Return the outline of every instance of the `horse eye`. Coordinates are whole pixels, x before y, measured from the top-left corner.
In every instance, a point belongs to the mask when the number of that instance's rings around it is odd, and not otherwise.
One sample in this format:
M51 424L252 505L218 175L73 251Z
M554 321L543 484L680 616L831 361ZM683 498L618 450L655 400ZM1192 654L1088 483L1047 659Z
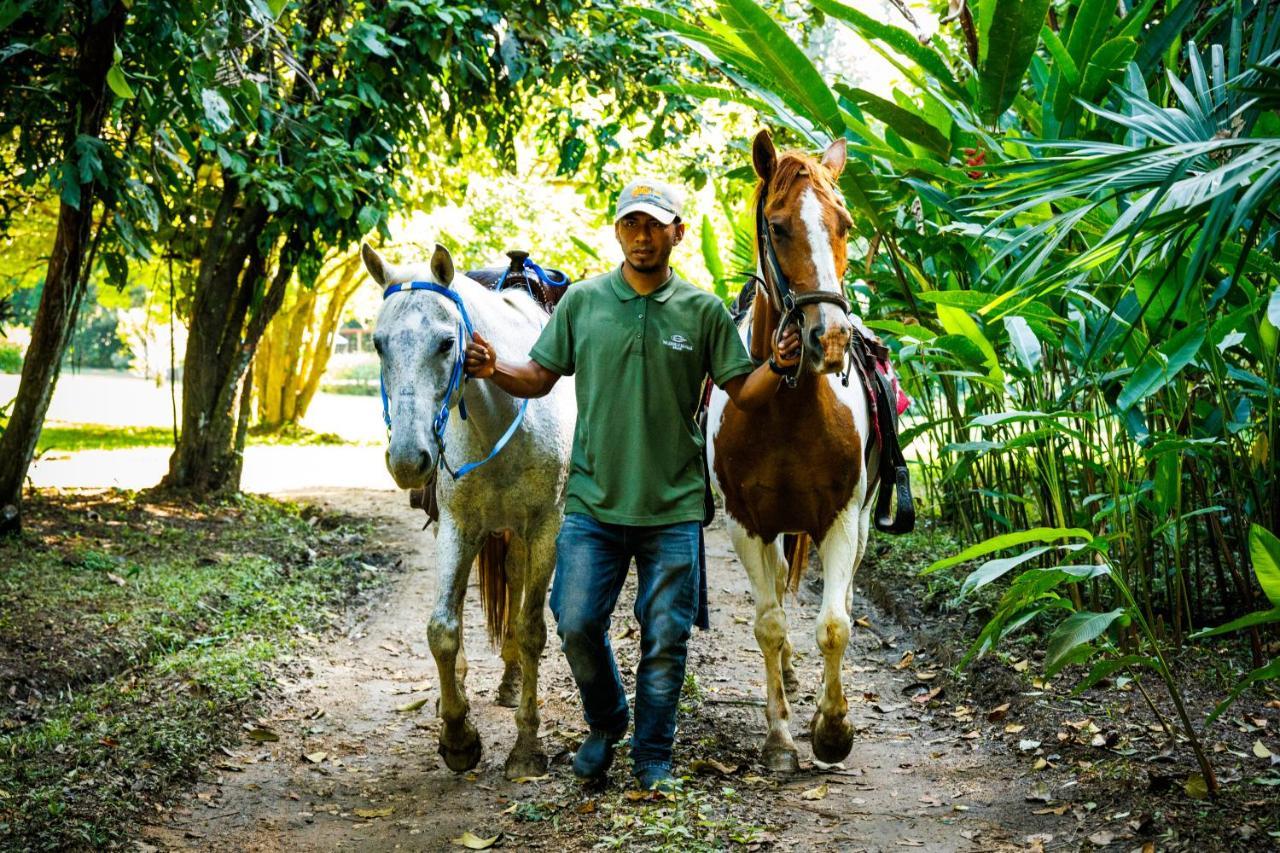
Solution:
M770 231L773 236L780 238L785 238L788 236L788 232L785 226L777 223L770 223Z
M442 339L437 349L437 354L445 354L451 351L454 346L454 339L450 337Z
M383 346L381 340L375 337L374 340L374 348L376 353L380 356L383 354Z

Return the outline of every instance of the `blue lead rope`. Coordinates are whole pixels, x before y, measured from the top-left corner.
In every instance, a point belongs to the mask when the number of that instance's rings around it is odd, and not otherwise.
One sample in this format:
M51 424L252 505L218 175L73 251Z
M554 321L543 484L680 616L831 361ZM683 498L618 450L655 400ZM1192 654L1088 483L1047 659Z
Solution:
M522 422L528 405L528 399L523 400L513 421L485 459L466 463L455 472L449 465L445 457L445 435L451 412L452 399L457 393L459 413L462 419L467 420L466 406L461 392L467 378L464 368L466 346L474 334L474 328L461 297L452 289L432 282L413 281L389 286L384 290L384 300L397 292L417 290L429 291L445 297L455 304L460 313L462 321L458 328L456 354L443 402L433 420L432 429L438 448L438 466L444 468L455 481L493 459L507 445ZM380 390L382 401L384 422L389 433L391 429L390 402L380 370ZM532 267L541 280L553 286L564 286L553 284L536 264L526 261L526 268Z

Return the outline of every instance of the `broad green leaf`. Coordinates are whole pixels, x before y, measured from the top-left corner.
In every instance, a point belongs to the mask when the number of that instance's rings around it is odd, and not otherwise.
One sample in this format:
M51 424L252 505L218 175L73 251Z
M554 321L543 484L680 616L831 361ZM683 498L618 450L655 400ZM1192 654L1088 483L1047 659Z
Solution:
M1267 319L1273 327L1280 329L1280 286L1277 286L1276 290L1273 291L1269 299L1266 313Z
M272 16L275 18L279 18L285 7L287 6L288 0L266 0L267 4Z
M1139 68L1146 69L1154 66L1165 51L1194 18L1197 11L1203 4L1203 0L1180 0L1157 25L1147 30L1135 60Z
M1085 677L1072 690L1072 696L1077 696L1095 685L1100 681L1110 676L1119 670L1137 666L1154 669L1158 668L1158 662L1153 658L1141 655L1126 655L1116 658L1107 658L1096 663Z
M1122 412L1136 405L1161 389L1195 358L1206 337L1206 325L1202 322L1188 327L1175 335L1159 350L1150 350L1129 378L1117 399L1117 409Z
M1033 373L1038 370L1042 361L1043 352L1041 345L1025 319L1019 316L1007 315L1002 319L1010 339L1010 347L1018 361L1028 373Z
M1055 69L1072 89L1079 85L1080 73L1065 46L1054 31L1046 25L1041 29L1041 36L1046 48L1055 61Z
M813 5L826 14L848 24L868 41L875 40L881 41L893 51L914 61L920 68L933 77L954 96L965 100L965 91L956 80L943 57L933 49L921 44L916 37L902 29L881 22L859 10L834 0L813 0Z
M718 0L718 6L726 22L732 26L741 40L772 73L774 86L784 86L808 111L807 118L837 136L843 136L844 126L836 100L827 84L804 52L771 16L751 0Z
M980 33L979 74L984 115L989 122L994 122L1013 102L1037 46L1039 33L1044 24L1050 0L984 0L981 6L981 19L985 25Z
M1191 635L1191 639L1197 639L1211 637L1233 632L1258 625L1280 622L1280 606L1269 610L1257 611L1215 627L1198 631Z
M1114 0L1081 0L1080 4L1070 17L1070 29L1065 38L1065 47L1076 69L1085 69L1097 47L1101 44L1115 16L1116 5ZM1065 81L1065 74L1050 82L1048 97L1054 115L1061 119L1065 114L1077 87Z
M866 113L878 119L905 139L931 151L944 160L949 154L950 144L946 136L918 115L892 102L864 90L837 83L836 89Z
M1252 524L1249 537L1249 549L1255 575L1265 595L1274 607L1280 608L1280 540L1267 529L1257 524Z
M1087 530L1076 528L1056 528L1038 527L1027 530L998 535L966 548L958 554L936 561L924 570L921 574L930 574L993 552L1032 542L1052 542L1067 538L1078 538L1092 542L1093 536Z
M1117 608L1106 613L1096 613L1087 611L1075 613L1059 624L1049 638L1045 658L1045 672L1049 675L1054 674L1068 662L1068 655L1075 649L1084 644L1091 642L1104 632L1113 622L1125 613L1125 608Z
M224 98L215 89L205 89L200 93L205 117L214 131L218 133L224 133L232 128L232 124L229 106Z
M119 65L113 65L109 70L107 74L106 81L109 87L116 96L122 99L131 99L135 97L135 93L129 85L123 71Z
M708 273L711 275L716 294L723 301L727 302L729 298L727 287L724 276L724 267L720 256L719 247L714 228L709 217L704 215L701 222L701 246L703 257Z
M1051 550L1051 546L1044 545L1029 549L1021 554L1010 557L999 558L985 562L965 579L958 593L958 597L963 598L969 593L982 587L996 580L1019 565Z
M1258 681L1280 679L1280 657L1266 665L1250 672L1240 683L1235 686L1227 698L1215 708L1213 712L1206 720L1206 726L1210 725L1229 707L1236 701L1243 691Z
M1095 102L1105 94L1110 83L1119 78L1136 52L1137 44L1132 38L1115 38L1106 42L1097 49L1085 70L1082 81L1077 93L1084 101Z
M940 322L949 333L963 336L975 345L982 352L992 380L1000 381L1004 378L994 349L974 320L964 310L945 305L937 304L935 309Z
M970 311L979 312L994 300L995 294L972 290L935 290L917 294L918 299L935 304L945 305Z

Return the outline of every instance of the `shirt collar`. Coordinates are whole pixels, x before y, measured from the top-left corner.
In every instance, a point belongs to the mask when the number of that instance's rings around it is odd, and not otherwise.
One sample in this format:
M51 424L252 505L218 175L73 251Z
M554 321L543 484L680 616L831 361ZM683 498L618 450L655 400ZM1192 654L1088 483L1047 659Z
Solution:
M614 270L610 280L612 291L620 301L626 302L641 296L631 288L622 275L622 266L618 265ZM668 278L654 291L649 294L649 298L662 303L666 302L675 291L676 274L672 271Z

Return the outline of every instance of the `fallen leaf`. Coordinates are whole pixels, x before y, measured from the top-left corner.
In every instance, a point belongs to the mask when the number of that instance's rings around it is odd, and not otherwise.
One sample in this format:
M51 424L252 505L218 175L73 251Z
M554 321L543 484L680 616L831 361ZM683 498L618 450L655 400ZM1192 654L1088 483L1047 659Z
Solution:
M1184 785L1184 790L1187 795L1193 799L1200 800L1207 798L1208 794L1208 789L1207 784L1202 774L1197 772L1189 775Z
M389 807L379 808L357 808L353 810L353 813L362 818L374 818L390 816L394 811L394 807ZM478 850L484 848L474 848Z
M909 837L905 837L896 842L897 846L910 847L924 847L924 841Z
M1038 815L1043 815L1052 814L1057 816L1061 816L1067 812L1071 807L1071 803L1064 803L1058 806L1052 806L1033 810L1031 814Z
M316 752L308 753L304 754L304 758L309 762L313 764L321 764L328 755L326 751L318 751Z
M1030 739L1023 739L1019 741L1018 748L1021 751L1031 751L1041 746L1041 741Z
M428 699L425 698L404 704L395 708L395 711L403 713L414 712L420 710L427 703Z
M1094 833L1087 838L1090 842L1099 847L1104 847L1109 845L1115 838L1115 834L1109 831L1102 830Z
M544 781L550 778L550 773L537 776L525 776L514 779L513 781L520 784L527 783Z
M802 799L807 800L822 800L827 796L829 789L827 784L824 783L816 787L805 791L801 795Z
M747 616L736 615L732 618L735 624L749 624L750 620Z
M272 730L262 727L253 727L247 733L247 737L252 740L259 742L275 742L279 741L279 735Z
M590 814L596 812L597 808L597 801L593 800L590 800L581 804L574 810L579 814Z
M714 773L724 776L728 776L734 773L739 769L738 765L729 766L713 758L707 759L696 759L690 763L690 768L696 773L707 775Z
M454 845L461 846L473 850L482 850L491 848L497 841L500 836L499 834L489 838L481 838L468 830L458 837L451 840Z
M106 577L113 583L121 587L127 586L127 582L123 577L111 572L107 572Z
M1024 659L1013 664L1012 667L1016 672L1025 672L1029 667L1030 661Z
M1252 750L1254 755L1259 758L1264 759L1270 758L1272 756L1272 752L1258 739L1254 744Z
M944 689L940 686L929 691L920 693L910 698L913 703L924 705L936 698Z
M1043 757L1038 757L1033 765L1033 770L1039 771L1045 769L1048 765L1048 761Z
M861 628L866 629L871 629L871 624L866 617L860 617L855 620L855 625Z
M904 652L898 663L893 666L894 669L900 670L904 669L911 664L914 659L914 652L909 650Z
M645 790L633 789L625 792L624 796L627 800L632 801L651 800L662 799L662 792L655 790Z
M1006 725L1004 728L1005 733L1014 734L1019 733L1025 729L1025 725L1021 724L1015 724L1011 723Z
M1051 801L1052 797L1048 787L1044 782L1035 782L1025 796L1025 800L1029 802L1043 802L1047 803Z

